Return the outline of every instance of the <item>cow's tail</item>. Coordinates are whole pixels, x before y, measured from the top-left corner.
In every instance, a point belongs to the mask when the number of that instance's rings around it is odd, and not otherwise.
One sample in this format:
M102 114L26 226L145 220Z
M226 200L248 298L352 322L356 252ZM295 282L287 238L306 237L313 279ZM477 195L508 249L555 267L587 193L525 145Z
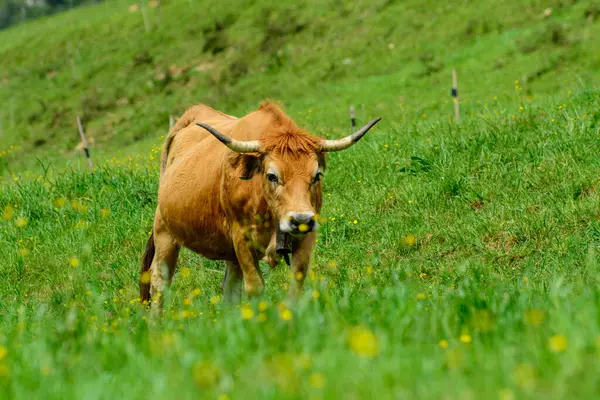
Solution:
M146 250L142 259L142 266L140 276L139 286L140 292L140 302L143 304L149 304L150 300L150 269L155 253L155 248L153 232L148 239L146 246Z

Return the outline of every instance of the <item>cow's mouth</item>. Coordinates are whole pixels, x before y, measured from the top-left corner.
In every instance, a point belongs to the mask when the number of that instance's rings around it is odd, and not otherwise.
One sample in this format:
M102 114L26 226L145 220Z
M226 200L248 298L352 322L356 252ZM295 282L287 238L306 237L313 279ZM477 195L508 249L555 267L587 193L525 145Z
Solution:
M283 232L288 233L294 236L302 237L309 233L317 230L318 226L317 222L315 218L314 213L290 213L280 220L278 228L280 230Z

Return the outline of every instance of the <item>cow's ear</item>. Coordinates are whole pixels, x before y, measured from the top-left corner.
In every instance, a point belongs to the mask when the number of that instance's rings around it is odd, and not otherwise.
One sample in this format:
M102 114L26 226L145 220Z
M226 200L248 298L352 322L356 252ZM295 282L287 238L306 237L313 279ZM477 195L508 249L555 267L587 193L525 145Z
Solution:
M318 164L320 168L324 171L326 168L326 157L324 152L319 152L318 155Z
M248 180L252 178L256 173L259 173L262 167L262 158L260 155L252 153L235 153L230 156L230 162L231 166L235 169L238 177L243 180Z

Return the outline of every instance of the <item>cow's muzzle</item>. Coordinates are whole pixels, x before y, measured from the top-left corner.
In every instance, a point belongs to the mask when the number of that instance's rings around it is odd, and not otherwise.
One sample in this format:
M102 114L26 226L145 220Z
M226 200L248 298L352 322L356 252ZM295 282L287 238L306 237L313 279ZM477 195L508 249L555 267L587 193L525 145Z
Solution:
M314 212L289 212L286 216L282 218L279 224L279 229L283 232L289 233L293 235L304 235L310 232L317 230L318 226L315 216Z

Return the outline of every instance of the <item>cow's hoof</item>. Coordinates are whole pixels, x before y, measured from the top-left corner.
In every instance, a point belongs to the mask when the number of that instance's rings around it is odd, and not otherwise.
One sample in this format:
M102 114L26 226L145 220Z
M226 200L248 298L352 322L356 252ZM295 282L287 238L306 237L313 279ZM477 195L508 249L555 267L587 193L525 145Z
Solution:
M251 281L249 280L245 280L244 284L244 288L247 295L250 298L256 297L261 295L264 291L264 283L260 280L255 280Z

